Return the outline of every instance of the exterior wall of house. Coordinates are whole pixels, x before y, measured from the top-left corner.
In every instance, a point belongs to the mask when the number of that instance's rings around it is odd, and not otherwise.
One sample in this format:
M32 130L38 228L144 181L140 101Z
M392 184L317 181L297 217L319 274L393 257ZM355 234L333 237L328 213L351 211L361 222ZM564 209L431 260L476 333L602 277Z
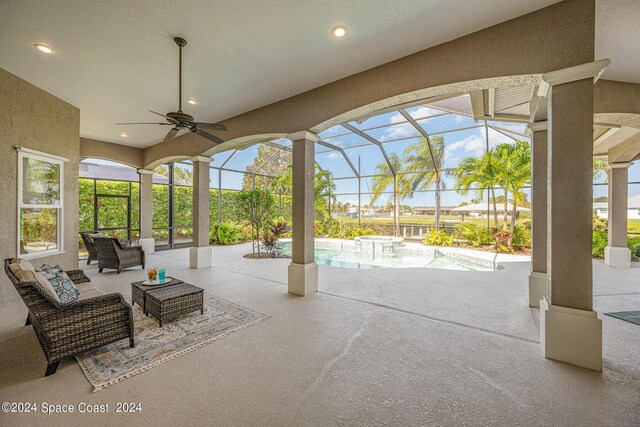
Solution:
M66 269L78 268L78 173L79 151L79 127L80 113L79 109L34 86L1 68L0 69L0 158L2 162L0 169L0 192L2 199L0 206L0 255L3 260L17 256L17 157L16 145L67 158L64 168L64 216L63 221L65 254L34 259L34 265L49 264L60 264ZM0 277L0 305L19 298L17 293L4 273Z

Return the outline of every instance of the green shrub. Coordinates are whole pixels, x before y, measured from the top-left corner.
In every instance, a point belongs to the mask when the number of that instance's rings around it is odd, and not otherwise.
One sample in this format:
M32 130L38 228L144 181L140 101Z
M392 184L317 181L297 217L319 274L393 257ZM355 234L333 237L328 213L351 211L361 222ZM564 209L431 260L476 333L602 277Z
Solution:
M628 238L627 245L631 252L631 257L633 261L638 261L640 258L640 236L636 236L634 237Z
M372 229L368 228L354 227L356 228L351 228L347 229L345 233L345 237L348 239L352 239L356 237L365 236L370 236L375 235L375 231Z
M240 227L234 222L229 221L218 224L213 224L210 231L210 243L216 243L220 245L228 245L237 243L242 235Z
M495 230L493 233L495 241L495 245L498 252L507 253L513 252L513 247L508 244L510 239L512 239L512 235L509 230Z
M608 241L608 236L606 231L598 230L594 230L592 237L592 255L597 258L604 258L604 250L607 245Z
M524 226L515 226L512 238L512 245L522 247L529 247L531 244L531 233L530 228L527 228L525 224Z
M428 234L424 240L425 244L433 246L452 246L454 242L454 237L447 234L444 230L440 230L436 231L432 229Z
M458 232L458 234L461 240L465 240L468 245L474 247L478 247L484 245L488 245L492 244L496 241L491 234L489 229L485 227L479 227L474 224L467 223L462 225Z

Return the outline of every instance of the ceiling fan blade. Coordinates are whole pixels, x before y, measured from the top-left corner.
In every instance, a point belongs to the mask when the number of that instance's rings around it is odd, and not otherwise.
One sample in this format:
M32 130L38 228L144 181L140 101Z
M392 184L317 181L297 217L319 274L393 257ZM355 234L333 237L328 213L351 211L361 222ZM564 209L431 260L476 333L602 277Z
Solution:
M164 139L165 143L167 141L170 141L174 139L180 130L179 128L173 128L169 130Z
M143 122L136 122L132 123L126 122L128 123L117 123L117 125L133 125L144 124L163 125L172 125L169 123L161 123Z
M198 135L211 141L217 143L215 144L220 144L224 142L222 139L205 131L198 129L192 132L194 132Z
M191 122L197 125L197 127L203 128L206 129L211 129L223 131L227 131L227 127L223 125L218 123L214 123L196 122Z
M163 114L150 110L148 110L148 111L158 115L164 117L168 119L172 119L171 118Z

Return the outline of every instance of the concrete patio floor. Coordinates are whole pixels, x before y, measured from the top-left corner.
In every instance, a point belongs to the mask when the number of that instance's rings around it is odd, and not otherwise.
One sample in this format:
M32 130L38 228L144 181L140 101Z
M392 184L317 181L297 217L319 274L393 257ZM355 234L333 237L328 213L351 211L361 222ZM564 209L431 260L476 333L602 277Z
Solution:
M483 273L429 269L394 269L352 270L320 266L320 292L304 298L287 295L286 280L288 260L249 260L241 257L251 246L213 247L214 268L198 270L187 269L188 248L149 255L147 265L165 266L171 274L204 288L208 292L272 316L272 318L94 394L75 359L63 362L54 376L42 378L46 363L32 328L23 326L27 311L21 301L2 307L3 321L0 327L0 401L64 403L91 403L142 402L141 414L0 414L1 425L109 425L114 423L146 425L403 425L638 425L640 421L640 326L602 315L604 331L604 371L599 373L542 358L538 337L538 310L526 306L528 262L507 261L503 270ZM594 260L594 305L598 312L640 309L640 268L614 269ZM95 265L84 268L95 284L104 290L130 295L130 282L146 277L142 269L130 269L117 276L113 273L99 274Z

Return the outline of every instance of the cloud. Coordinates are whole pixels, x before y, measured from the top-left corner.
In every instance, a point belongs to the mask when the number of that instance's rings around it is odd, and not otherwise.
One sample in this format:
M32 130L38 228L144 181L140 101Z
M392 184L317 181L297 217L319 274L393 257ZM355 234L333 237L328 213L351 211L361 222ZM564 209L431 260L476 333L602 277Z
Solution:
M464 152L473 156L481 156L486 148L486 144L484 140L481 136L476 134L473 134L463 139L447 145L446 148L447 155L462 148Z
M401 138L412 136L420 136L419 132L409 123L404 123L402 124L397 124L391 127L385 129L385 133L380 137L380 141L384 141Z
M332 135L338 134L342 129L341 125L336 125L323 131L319 133L319 136L324 137L326 137Z
M455 120L454 118L455 123L459 123L463 122L466 118L466 116L459 115L455 115Z
M327 158L331 159L335 159L343 157L342 156L341 154L335 151L332 151L327 154Z

